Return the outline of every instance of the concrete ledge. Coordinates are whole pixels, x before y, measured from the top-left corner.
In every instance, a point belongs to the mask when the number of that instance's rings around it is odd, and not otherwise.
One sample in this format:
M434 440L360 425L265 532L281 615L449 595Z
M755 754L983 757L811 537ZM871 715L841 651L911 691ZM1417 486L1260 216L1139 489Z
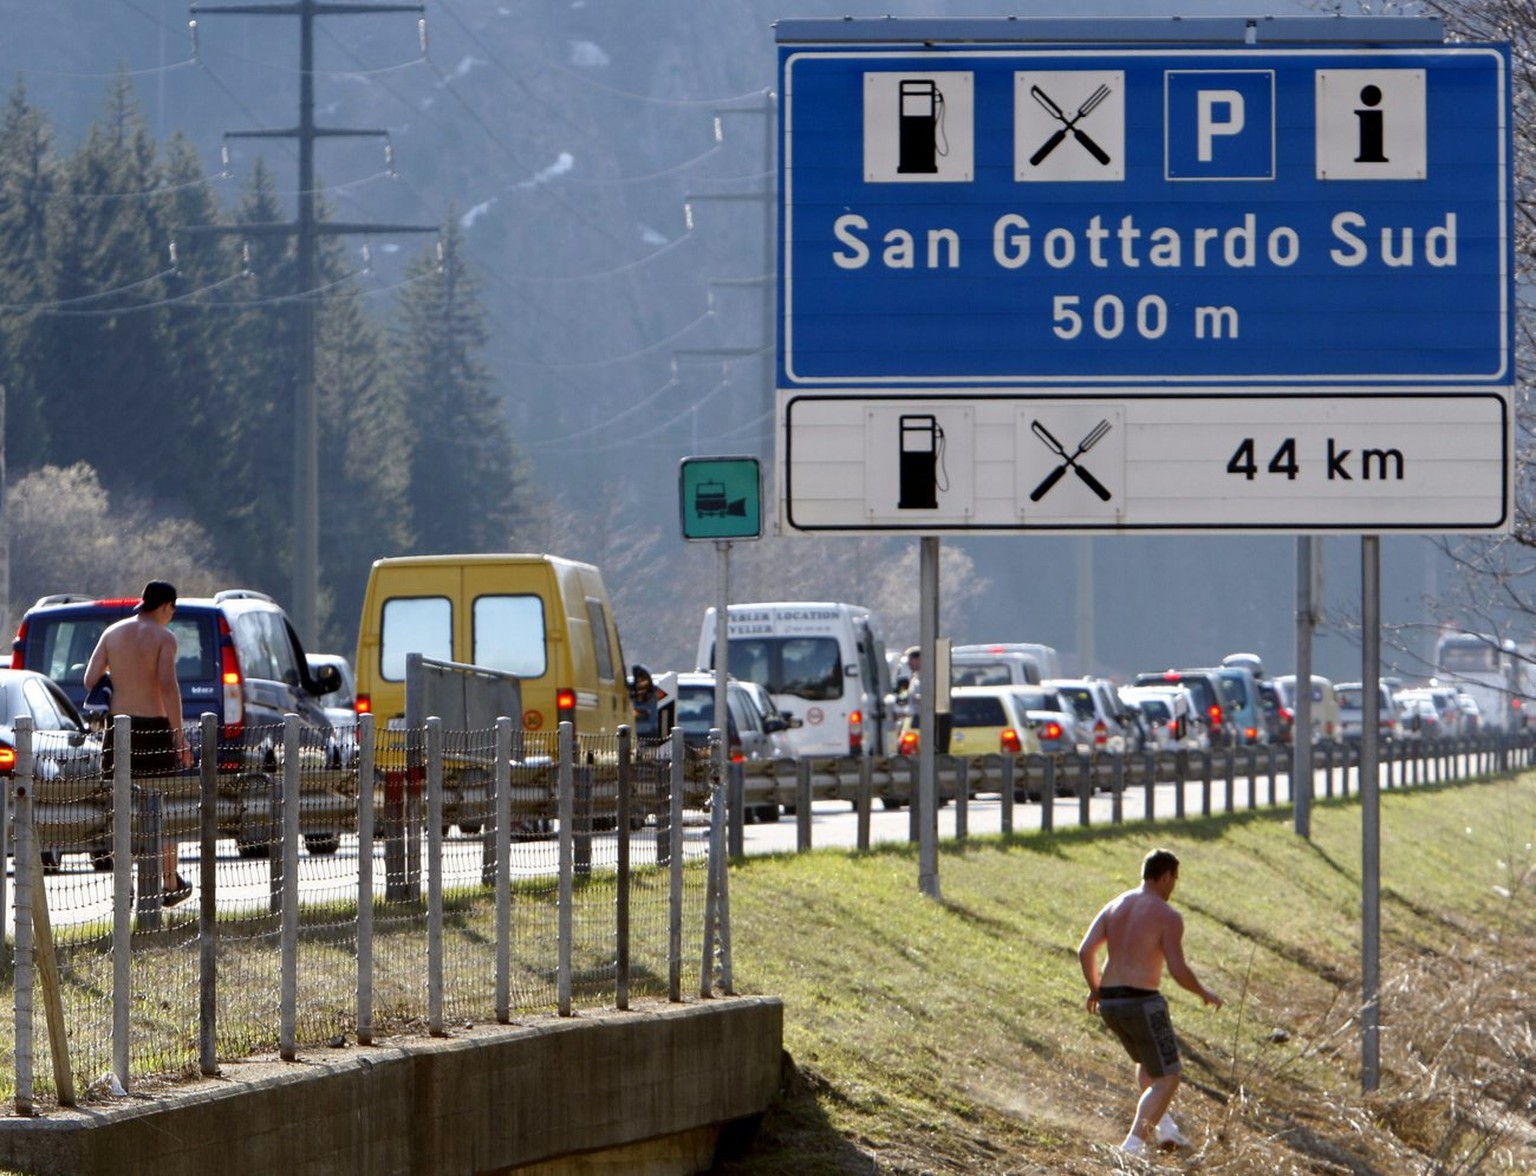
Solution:
M690 1173L707 1169L719 1126L764 1113L780 1082L783 1007L777 999L746 997L541 1020L531 1024L463 1030L446 1039L398 1039L381 1046L315 1051L290 1064L267 1060L226 1064L221 1077L179 1085L151 1098L131 1097L36 1119L0 1119L0 1166L38 1176L261 1176L328 1176L343 1172L360 1176L494 1176L524 1167L543 1175L563 1172Z

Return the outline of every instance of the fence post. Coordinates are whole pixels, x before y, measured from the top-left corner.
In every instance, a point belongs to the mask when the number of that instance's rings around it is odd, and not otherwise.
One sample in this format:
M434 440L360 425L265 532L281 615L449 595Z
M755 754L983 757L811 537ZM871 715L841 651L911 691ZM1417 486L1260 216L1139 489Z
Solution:
M575 876L590 878L592 867L593 786L593 767L589 762L572 766L573 796L572 834L573 838L573 868ZM711 768L715 766L715 761L711 761Z
M1090 805L1093 786L1093 760L1091 754L1080 757L1078 791L1079 808L1078 821L1080 826L1086 828L1091 824Z
M431 1036L445 1036L444 1010L443 883L444 828L443 824L444 776L442 719L437 716L428 716L425 727L425 789L427 837L427 917L428 1031Z
M725 802L723 781L717 781L712 791L705 894L702 956L699 983L699 997L708 999L713 995L713 980L715 953L715 936L719 894L717 868L723 847L724 835L723 807ZM719 737L719 731L711 731L712 736ZM712 763L719 762L712 756Z
M218 926L217 913L218 767L217 744L219 721L217 714L203 713L199 720L200 760L199 928L199 1068L203 1075L218 1075L217 1050L217 992Z
M1011 836L1013 832L1013 813L1016 797L1016 772L1018 757L1005 753L1002 758L1000 792L1000 831L1003 836Z
M18 763L14 777L0 783L8 793L14 788L14 837L13 854L16 865L14 890L15 910L14 1024L15 1028L15 1111L18 1116L34 1116L35 1019L34 996L35 989L34 930L32 918L32 873L25 865L32 857L33 830L27 784L32 772L30 730L18 730ZM0 873L4 873L4 861L0 858Z
M859 759L859 788L857 800L857 849L861 852L867 852L870 847L870 831L873 794L873 774L872 757L863 754Z
M283 725L283 754L281 800L281 837L276 852L271 855L272 861L281 863L280 876L282 880L280 915L280 1004L279 1053L283 1061L295 1061L297 1054L297 962L299 907L297 860L300 825L300 771L301 747L299 721L297 714L286 714Z
M558 825L557 1011L560 1016L569 1017L572 1011L572 962L574 844L573 832L574 798L574 725L568 720L560 722L558 729ZM677 807L674 799L674 813Z
M812 785L812 761L807 758L796 762L796 813L797 851L802 852L811 849L812 835L811 821Z
M1155 818L1155 791L1157 779L1157 751L1150 750L1144 753L1144 819L1150 821Z
M112 1041L113 1070L121 1086L130 1091L131 1027L132 998L131 981L133 898L131 741L129 715L113 716L114 765L112 782L114 918L112 940L113 977L113 1012Z
M618 761L616 819L616 1008L621 1012L629 1008L631 914L631 868L630 857L634 743L631 726L621 725L618 730ZM506 740L510 752L510 719L498 719L498 771L500 764L502 724L506 725ZM501 1017L504 995L500 989L500 969L498 965L498 1019L504 1022L511 1016ZM504 934L498 920L499 949L510 937L510 922ZM500 912L498 895L498 917Z
M1233 812L1236 775L1237 749L1235 745L1224 749L1223 768L1225 795L1225 812ZM1204 797L1202 807L1202 816L1209 816L1212 812L1212 792L1207 790Z
M738 762L728 763L727 841L728 853L735 858L745 854L744 836L745 810L745 764Z
M955 838L957 842L963 843L968 837L968 807L970 788L970 770L971 762L969 757L955 757L953 761L955 770L956 791Z
M1046 757L1044 768L1044 776L1042 786L1042 800L1041 829L1043 833L1053 832L1054 820L1054 807L1056 791L1056 780L1058 765L1055 755Z
M1125 758L1126 752L1114 757L1112 772L1112 824L1123 824L1123 795L1125 784Z
M671 788L669 800L668 845L669 877L669 1001L681 1002L682 912L683 887L682 830L685 743L683 729L676 725L672 732L671 755Z
M357 1037L359 1045L371 1045L373 1040L372 997L373 973L374 851L376 736L375 716L370 712L358 715L357 735L359 742L358 778L358 834L359 856L357 899L357 984L356 1005Z
M1268 747L1267 780L1267 805L1273 808L1276 803L1278 765L1278 750L1275 744L1271 743Z

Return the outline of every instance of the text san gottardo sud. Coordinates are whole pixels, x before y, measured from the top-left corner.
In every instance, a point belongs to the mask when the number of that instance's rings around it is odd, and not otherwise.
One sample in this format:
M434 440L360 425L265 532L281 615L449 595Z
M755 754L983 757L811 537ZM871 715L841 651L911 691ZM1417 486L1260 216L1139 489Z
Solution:
M1457 266L1457 213L1451 212L1418 224L1380 224L1358 211L1338 210L1312 240L1292 225L1268 221L1257 212L1235 212L1204 226L1174 228L1131 213L1116 218L1095 214L1070 223L1045 224L1025 211L1009 211L994 219L989 242L968 241L953 227L881 227L855 211L834 218L832 261L840 269L934 270L963 268L979 255L1004 270L1092 268L1096 269L1225 270L1287 269L1305 261L1314 266L1319 252L1334 266L1346 269L1375 264L1392 268Z

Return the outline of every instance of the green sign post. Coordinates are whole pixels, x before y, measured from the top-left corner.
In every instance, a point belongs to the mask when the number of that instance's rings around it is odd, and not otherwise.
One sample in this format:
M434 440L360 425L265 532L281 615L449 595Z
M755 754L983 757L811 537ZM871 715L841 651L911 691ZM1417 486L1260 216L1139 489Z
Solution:
M762 492L759 462L755 457L689 457L682 460L680 470L680 512L683 539L688 540L720 540L759 539L762 534Z

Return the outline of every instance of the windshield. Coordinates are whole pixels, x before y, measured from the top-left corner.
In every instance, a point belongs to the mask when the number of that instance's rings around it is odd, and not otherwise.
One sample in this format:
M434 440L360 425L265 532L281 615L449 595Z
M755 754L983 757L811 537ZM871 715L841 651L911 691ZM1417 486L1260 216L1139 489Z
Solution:
M729 672L733 677L758 683L775 695L790 695L813 701L835 700L842 697L844 689L843 671L838 640L832 637L765 637L731 640L729 644Z

